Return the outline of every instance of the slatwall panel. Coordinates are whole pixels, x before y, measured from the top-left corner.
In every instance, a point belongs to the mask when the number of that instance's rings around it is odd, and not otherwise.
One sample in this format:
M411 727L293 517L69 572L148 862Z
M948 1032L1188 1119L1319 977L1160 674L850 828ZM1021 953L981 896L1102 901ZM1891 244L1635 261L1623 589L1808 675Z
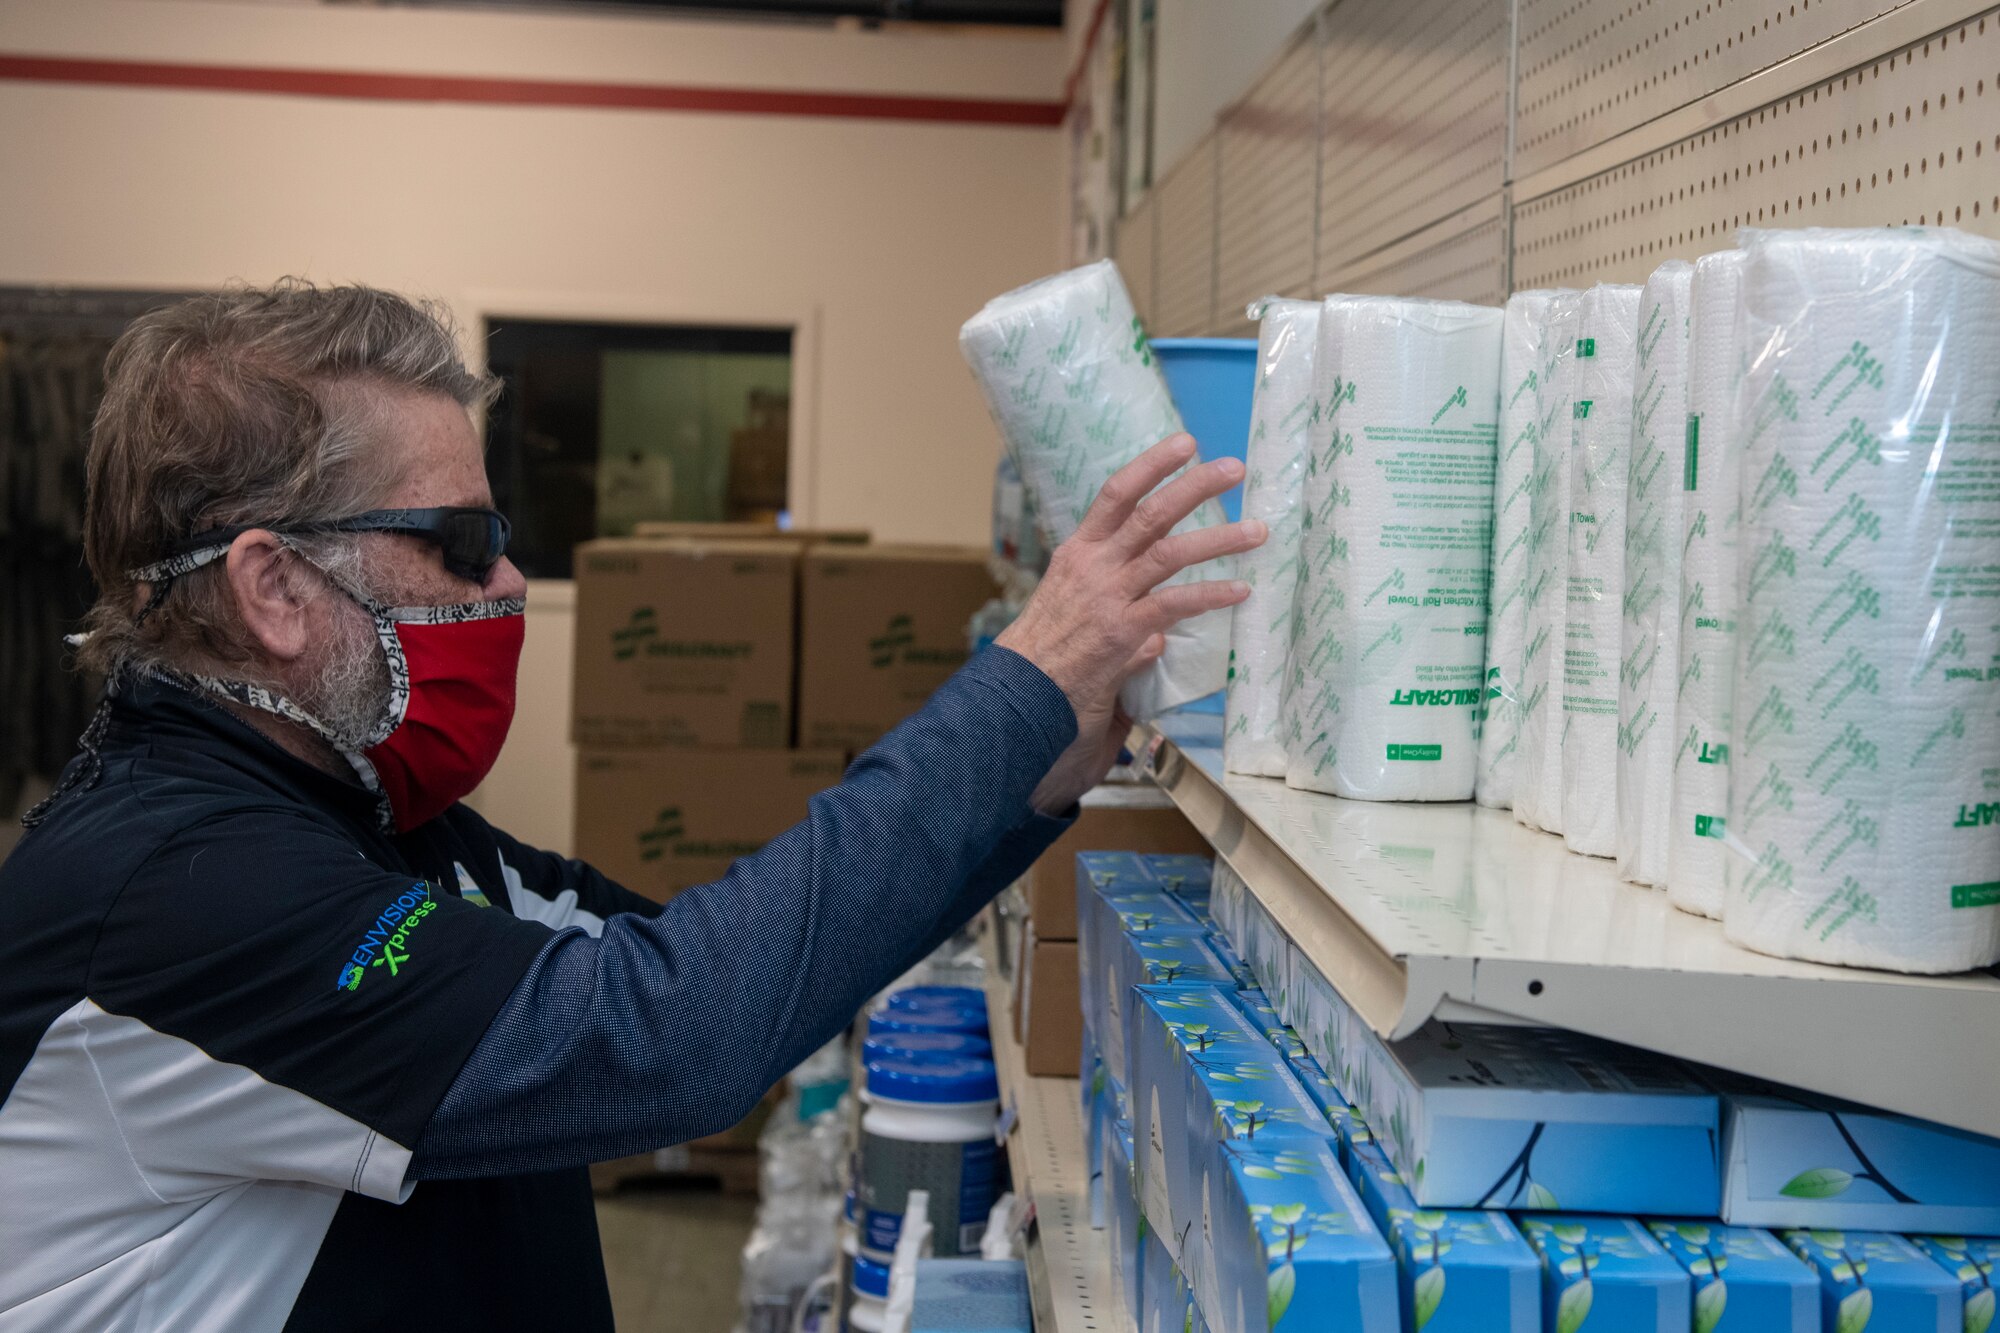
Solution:
M1504 195L1496 195L1470 209L1439 222L1332 275L1328 291L1453 299L1492 305L1504 304L1507 293L1506 205Z
M1153 189L1154 205L1158 209L1155 308L1151 332L1156 336L1186 336L1206 333L1215 315L1217 137L1212 131Z
M1514 179L1520 178L1812 48L1909 0L1519 0L1519 47Z
M1319 51L1309 32L1284 54L1241 102L1224 114L1219 127L1220 178L1216 332L1235 335L1254 328L1243 314L1249 302L1266 295L1305 296L1313 287L1319 100Z
M1153 204L1153 196L1149 194L1140 204L1116 224L1113 235L1113 255L1133 301L1135 312L1149 329L1153 326L1156 277L1155 268L1156 248L1155 235L1156 211Z
M1322 13L1322 115L1317 273L1322 277L1500 191L1506 180L1505 158L1510 22L1509 0L1340 0Z
M1944 224L2000 238L2000 9L1970 21L1598 175L1515 207L1513 283L1520 288L1641 280L1661 261L1729 247L1736 227Z

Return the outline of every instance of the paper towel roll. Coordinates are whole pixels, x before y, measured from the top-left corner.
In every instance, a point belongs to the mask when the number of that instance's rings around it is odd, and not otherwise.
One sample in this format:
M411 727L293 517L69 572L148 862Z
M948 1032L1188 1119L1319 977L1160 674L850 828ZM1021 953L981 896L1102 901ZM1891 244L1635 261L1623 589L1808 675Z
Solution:
M1697 260L1690 297L1689 416L1684 454L1682 565L1679 602L1680 640L1668 853L1668 893L1674 907L1718 919L1722 914L1726 859L1722 842L1728 799L1728 750L1737 616L1735 583L1740 459L1735 431L1735 396L1743 362L1738 322L1744 253L1726 250Z
M1110 475L1182 425L1116 267L1108 259L1053 276L993 299L960 329L960 345L1054 544L1068 539ZM1225 687L1231 611L1224 608L1183 622L1168 633L1166 651L1152 667L1126 684L1120 698L1128 712L1141 721ZM1221 506L1211 500L1174 530L1187 531L1225 522ZM1183 572L1174 583L1230 577L1229 561L1217 561Z
M1552 291L1525 291L1510 296L1504 311L1501 359L1501 411L1495 484L1494 534L1490 557L1484 713L1481 719L1475 798L1482 805L1508 809L1513 803L1520 721L1522 650L1525 633L1531 498L1540 406L1541 334Z
M1472 725L1483 691L1485 609L1497 436L1501 310L1464 304L1361 296L1323 310L1321 354L1334 353L1332 395L1321 400L1330 425L1314 464L1326 470L1337 519L1323 562L1307 565L1303 587L1326 649L1318 714L1321 724L1287 766L1288 784L1364 800L1466 800L1472 793L1477 754Z
M1671 805L1679 631L1678 605L1688 381L1688 314L1693 268L1685 261L1670 261L1656 270L1645 285L1640 304L1631 452L1628 475L1617 769L1617 857L1620 876L1638 883L1665 886Z
M1567 620L1569 466L1575 382L1575 350L1581 294L1561 291L1548 302L1544 318L1534 476L1530 495L1529 576L1525 601L1520 732L1517 747L1514 812L1518 822L1559 834L1562 826L1562 658Z
M1268 298L1251 309L1260 322L1258 356L1243 495L1243 517L1263 520L1270 528L1266 544L1238 559L1237 576L1251 586L1248 599L1234 608L1225 714L1224 759L1227 770L1281 778L1287 769L1280 714L1299 566L1301 503L1314 411L1313 376L1320 303Z
M2000 378L2000 245L1955 231L1899 229L1744 233L1743 328L1749 360L1739 400L1743 462L1736 692L1731 731L1730 866L1723 925L1730 940L1781 956L1926 973L1959 971L2000 962Z
M1616 855L1616 777L1626 481L1631 442L1639 286L1597 285L1581 298L1576 357L1576 390L1572 426L1568 602L1562 674L1563 723L1563 835L1570 850L1603 857Z

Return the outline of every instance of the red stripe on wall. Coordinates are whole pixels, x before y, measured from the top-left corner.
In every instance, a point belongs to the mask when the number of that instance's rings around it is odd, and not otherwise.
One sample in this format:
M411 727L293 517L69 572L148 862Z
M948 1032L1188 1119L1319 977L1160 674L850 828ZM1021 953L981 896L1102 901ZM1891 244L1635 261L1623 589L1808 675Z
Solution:
M1064 112L1075 105L1077 94L1109 11L1110 0L1098 0L1087 27L1084 45L1066 81L1063 97Z
M657 85L591 83L583 82L62 58L0 54L0 80L310 96L355 100L448 102L491 105L519 105L1051 127L1061 125L1068 103Z

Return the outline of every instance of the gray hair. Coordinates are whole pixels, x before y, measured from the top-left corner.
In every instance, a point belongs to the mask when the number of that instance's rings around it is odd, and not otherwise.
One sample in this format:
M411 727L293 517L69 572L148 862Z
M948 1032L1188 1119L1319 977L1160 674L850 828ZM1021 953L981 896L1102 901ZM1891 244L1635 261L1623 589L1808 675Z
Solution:
M469 410L483 409L498 391L498 380L470 372L463 364L453 323L442 306L362 286L325 286L289 277L268 288L236 288L179 302L136 319L111 350L88 458L85 548L100 594L88 617L81 664L107 674L160 666L245 666L256 659L216 564L180 576L146 616L131 572L162 558L173 544L216 526L251 522L279 529L347 517L375 506L399 479L398 460L380 445L375 389L443 393ZM353 576L344 542L298 542L314 562Z

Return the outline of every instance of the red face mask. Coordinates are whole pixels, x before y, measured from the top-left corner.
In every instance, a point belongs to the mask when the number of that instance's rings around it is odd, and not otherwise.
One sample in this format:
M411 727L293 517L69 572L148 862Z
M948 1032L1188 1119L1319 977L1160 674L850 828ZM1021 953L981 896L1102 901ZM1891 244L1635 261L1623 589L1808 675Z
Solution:
M515 712L517 672L525 634L524 600L516 599L439 607L386 608L364 602L376 621L390 669L391 691L386 733L359 754L371 768L397 832L407 832L433 819L475 789L495 765Z

